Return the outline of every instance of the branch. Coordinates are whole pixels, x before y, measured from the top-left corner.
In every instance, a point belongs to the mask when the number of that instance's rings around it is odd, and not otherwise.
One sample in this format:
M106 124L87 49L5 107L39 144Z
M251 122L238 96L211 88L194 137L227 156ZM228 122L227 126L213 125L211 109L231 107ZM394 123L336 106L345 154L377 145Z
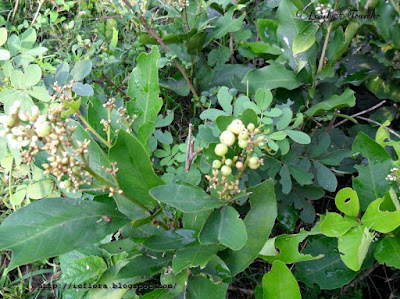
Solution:
M12 22L13 24L14 20L19 4L19 0L16 0L16 1L13 12L11 20L11 24Z
M380 123L370 119L364 117L358 116L355 117L358 118L368 122L373 123L380 126L382 126L384 125ZM400 139L400 134L399 134L395 131L387 127L384 127L386 130L395 136Z
M371 274L376 268L380 266L381 265L377 262L375 262L375 264L365 272L352 282L344 287L341 293L341 294L345 294L349 289L355 286L355 285L363 280Z
M374 110L383 105L386 101L387 100L384 100L379 103L367 109L352 115L349 117L353 117L353 118L366 113ZM345 119L332 126L332 129L335 128L348 121L350 119Z
M190 168L195 156L202 151L202 148L197 149L199 150L194 151L194 146L195 140L193 139L192 141L192 134L193 126L190 122L189 126L189 130L187 140L187 148L185 164L185 168L186 172L189 172Z

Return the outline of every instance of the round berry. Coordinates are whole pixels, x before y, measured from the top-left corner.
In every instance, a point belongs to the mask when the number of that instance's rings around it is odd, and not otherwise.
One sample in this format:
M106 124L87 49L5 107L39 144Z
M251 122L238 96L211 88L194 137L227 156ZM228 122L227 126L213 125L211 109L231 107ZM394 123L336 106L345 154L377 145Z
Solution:
M255 128L255 125L253 123L249 123L247 127L247 128L249 132L253 132Z
M217 144L215 148L215 154L222 157L223 156L228 152L228 148L226 144L220 143L221 144Z
M229 126L229 130L234 133L237 134L238 134L244 130L245 128L245 127L242 121L238 119L234 119Z
M214 160L212 166L213 168L218 169L222 166L222 164L220 160Z
M225 161L225 165L230 166L234 165L233 164L233 161L230 159L226 159Z
M16 120L17 119L13 116L9 116L9 115L5 117L4 116L3 125L7 127L11 127L15 124Z
M39 137L46 137L50 134L51 130L51 127L49 123L47 122L41 122L36 124L36 133L37 133Z
M238 161L235 166L236 166L237 169L241 169L243 166L243 162L239 161Z
M238 143L239 147L243 149L247 148L248 144L248 141L246 140L239 140Z
M225 165L221 167L221 172L223 176L229 176L232 172L232 170L230 166Z
M68 180L67 180L60 182L60 185L59 183L60 188L64 188L62 189L66 188L69 189L67 188L71 187L71 182Z
M260 162L258 158L259 157L251 157L249 161L249 167L252 169L256 169L260 166Z
M220 136L220 142L228 146L232 146L234 144L235 140L235 136L231 131L225 130L227 131L222 132Z
M249 138L249 134L247 130L243 130L243 131L239 133L238 138L240 140L247 140Z

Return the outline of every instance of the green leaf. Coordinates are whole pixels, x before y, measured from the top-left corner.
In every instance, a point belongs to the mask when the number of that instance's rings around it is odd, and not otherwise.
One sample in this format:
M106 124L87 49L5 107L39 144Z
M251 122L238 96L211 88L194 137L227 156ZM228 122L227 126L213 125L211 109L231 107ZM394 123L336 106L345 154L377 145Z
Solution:
M89 75L92 69L92 62L89 60L80 60L75 64L70 73L71 76L74 81L80 81L82 80Z
M36 30L32 28L30 28L28 29L22 33L21 37L20 50L21 52L25 52L27 50L31 49L35 42L37 37Z
M377 143L362 132L359 133L354 141L352 149L353 153L359 153L368 160L368 166L357 165L354 167L358 170L359 174L355 179L353 176L353 187L360 199L361 210L365 210L369 204L378 198L381 198L389 188L390 182L386 180L386 177L392 167L392 161L389 155L384 148Z
M133 125L134 129L137 134L139 141L147 147L148 139L154 131L156 118L162 106L163 102L159 96L160 90L159 91L158 75L157 60L161 57L157 47L153 46L150 53L141 53L137 59L137 65L132 72L128 84L127 95L132 99L127 106L129 112L138 116Z
M399 234L395 235L388 235L379 241L374 252L375 257L380 264L385 264L390 267L394 267L400 270L400 239Z
M160 272L162 268L168 264L172 259L173 256L172 253L168 253L144 252L136 256L124 267L120 271L116 277L116 279L121 279L130 278L138 276L150 277Z
M308 185L312 184L312 179L313 181L314 176L312 173L308 173L305 169L299 166L290 164L287 164L287 166L291 175L301 186Z
M292 130L285 130L284 132L294 141L300 144L309 144L311 143L311 139L308 134L305 133L300 131Z
M354 91L350 90L351 89L347 89L340 95L333 95L326 100L315 105L314 105L304 113L308 116L313 116L322 114L326 111L333 111L335 108L352 107L355 105L355 100Z
M313 164L317 171L317 180L321 187L326 190L332 192L336 190L338 182L334 173L321 163L315 161Z
M358 196L356 191L355 191L351 188L347 187L340 190L336 195L335 199L335 203L338 209L342 212L348 216L352 216L355 217L358 215L360 207Z
M274 140L278 140L280 141L286 138L287 134L283 131L279 131L275 132L268 136L270 139Z
M315 42L315 35L319 27L313 23L311 21L302 31L298 33L294 39L293 44L293 54L297 54L305 51L309 49Z
M250 201L251 208L244 220L245 225L248 237L246 244L242 249L235 251L230 250L225 252L223 259L231 271L233 275L235 275L246 269L249 265L255 259L267 240L274 225L277 214L277 207L276 198L274 190L274 185L273 181L269 179L258 185L248 189L251 193L249 203Z
M175 184L171 185L165 185L156 187L150 190L151 196L156 200L160 202L168 204L184 212L189 213L199 212L208 210L212 210L216 208L220 207L224 204L219 200L212 197L201 189L200 187L188 185L180 185Z
M12 259L10 264L9 269L38 260L56 256L84 246L98 242L117 230L129 221L111 205L86 200L63 198L50 198L34 202L18 210L4 220L0 226L0 250L8 249L13 251ZM111 222L100 221L103 215L112 218ZM51 210L51 214L46 212Z
M271 91L268 89L258 89L255 94L255 101L258 107L263 111L267 109L270 105L272 101L273 97Z
M242 248L247 241L247 233L246 228L243 222L239 217L239 213L231 206L225 206L220 209L215 211L210 215L205 224L199 236L199 240L201 244L211 244L220 243L234 250L238 250Z
M227 33L239 31L242 27L242 22L245 16L243 13L239 18L235 19L233 19L233 14L235 10L235 8L233 7L227 11L223 16L219 17L215 24L215 27L208 36L206 44L208 44L211 40L215 38L217 39L222 37L226 35Z
M149 191L156 186L165 184L164 183L159 176L155 174L150 160L144 147L141 142L133 136L122 130L121 130L118 135L117 141L110 150L109 156L111 161L116 162L119 169L117 173L117 179L120 187L125 194L149 208L153 208L157 205L153 198L149 195Z
M281 115L279 120L276 124L277 131L278 130L282 130L286 128L290 123L292 119L293 113L291 109L289 108L283 108L282 111L282 115Z
M337 239L323 236L313 236L308 238L308 242L306 247L303 251L304 254L313 254L311 255L322 254L325 256L320 259L296 264L295 266L297 279L303 282L310 287L315 287L315 283L322 289L328 289L330 290L339 288L351 282L359 273L355 272L347 268L341 259L340 254L337 249Z
M381 210L381 206L384 202L386 200L392 205L391 199L389 193L387 196L378 199L372 202L367 208L361 220L362 223L371 229L383 233L388 233L394 230L400 226L400 210L395 210L393 206L393 211Z
M4 45L6 43L7 39L7 29L3 27L1 28L0 29L0 46Z
M229 89L226 87L221 87L219 91L217 96L219 104L220 104L224 111L228 114L232 114L233 109L232 106L232 101L233 97L229 94Z
M87 256L75 260L71 263L64 269L62 269L62 273L61 278L62 283L75 283L94 282L103 273L107 270L107 266L103 259L97 256Z
M274 261L270 272L264 275L262 280L263 292L263 299L285 298L289 298L294 299L298 298L301 299L300 289L296 280L291 272L283 262L279 261Z
M348 268L354 271L358 271L361 267L364 260L367 254L370 245L372 241L372 235L369 231L368 227L360 225L351 229L345 234L339 237L338 242L338 250L342 253L341 258L342 260Z
M228 283L214 284L208 279L202 276L191 276L188 281L188 285L187 290L185 296L186 299L202 299L206 298L221 299L225 299L227 293L228 287Z
M32 199L41 199L47 196L53 188L55 183L51 180L44 180L46 181L42 181L29 185L27 188L27 196Z
M309 261L322 258L324 256L320 254L319 255L313 256L309 254L304 254L299 252L299 244L304 241L307 236L320 233L317 231L312 231L308 232L303 229L297 234L291 235L281 235L275 238L268 241L260 252L258 256L269 262L272 262L278 260L283 262L287 264L295 263L305 261ZM269 255L267 254L271 254L273 248L270 242L273 242L274 246L279 250L279 254Z
M190 267L195 267L199 266L203 268L207 265L208 261L218 252L218 246L214 245L208 245L194 244L196 245L181 249L177 251L174 258L172 262L172 268L174 273L178 273L185 268Z
M45 87L41 86L33 86L31 90L28 90L29 95L38 100L44 102L48 102L52 99L51 98Z
M186 229L177 229L175 230L170 230L164 231L157 235L153 236L146 240L143 244L145 247L150 249L156 252L160 251L162 252L166 251L175 250L183 247L188 244L193 243L196 239L195 235L195 231Z
M4 49L0 49L0 61L9 60L11 56L11 55L9 51Z
M283 165L279 173L281 178L280 181L280 182L282 186L282 193L287 194L291 191L292 187L292 183L289 170L287 165Z
M343 218L340 214L331 212L327 212L326 216L322 222L321 223L321 232L325 235L329 237L337 237L341 236L347 232L354 224L349 221L345 218Z
M243 78L242 83L248 84L250 91L255 92L260 88L265 89L274 89L280 87L287 89L292 90L300 86L301 84L296 78L295 74L291 71L288 70L283 66L279 64L274 64L262 68L249 71Z

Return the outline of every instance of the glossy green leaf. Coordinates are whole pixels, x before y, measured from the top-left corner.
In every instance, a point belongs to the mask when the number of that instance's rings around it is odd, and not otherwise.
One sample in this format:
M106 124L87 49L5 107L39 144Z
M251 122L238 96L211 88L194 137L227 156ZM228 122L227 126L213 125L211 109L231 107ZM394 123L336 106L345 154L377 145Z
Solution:
M235 10L235 8L233 7L227 11L223 16L219 17L215 24L215 27L208 36L207 39L207 44L214 38L218 39L224 36L228 33L232 32L236 32L242 28L242 22L245 16L243 13L238 19L233 18L233 14Z
M300 82L296 78L295 74L291 71L288 70L283 66L279 64L275 64L273 65L267 66L260 69L252 70L247 73L243 79L241 83L248 84L249 88L252 92L256 92L259 88L266 89L274 89L280 87L292 90L300 86Z
M141 53L137 59L137 65L132 72L128 84L127 94L132 100L127 104L127 108L130 113L138 115L133 125L134 129L137 134L139 141L147 147L148 139L154 131L156 118L162 106L163 102L159 96L160 90L159 91L158 75L157 60L161 57L157 47L153 46L150 53Z
M313 23L309 21L309 25L305 27L302 31L298 33L294 39L293 44L293 53L296 54L303 52L309 49L315 42L315 35L319 27Z
M238 250L242 248L246 243L248 238L246 228L244 222L239 218L239 214L233 207L229 206L225 206L220 209L213 212L209 217L204 225L202 230L199 236L199 240L201 244L213 244L220 243L234 250Z
M250 199L251 210L247 214L244 220L248 237L248 239L245 245L242 249L235 251L231 250L224 252L223 259L228 266L234 276L235 275L244 270L255 259L269 237L277 216L277 207L276 198L274 190L274 185L272 180L265 180L264 182L247 190L251 192Z
M305 133L300 131L292 130L285 130L284 132L294 141L297 143L302 144L310 144L311 142L311 138Z
M291 272L283 262L279 261L274 261L270 272L264 275L262 280L263 292L263 299L287 298L300 299L301 297L300 290L298 284L296 280Z
M321 223L321 232L325 235L329 237L337 237L341 236L347 232L354 224L341 216L340 214L332 212L328 212L327 211L326 216L322 222Z
M384 202L386 200L390 202L391 200L389 195L386 197L380 198L372 202L367 208L361 220L363 224L373 230L383 233L388 233L394 230L400 226L400 210L389 211L385 210L381 210L381 206Z
M65 269L62 269L62 273L61 278L62 283L76 283L93 282L103 273L107 270L107 266L103 259L97 256L88 256L73 260Z
M174 230L170 230L164 231L160 233L147 239L143 244L147 248L151 250L156 252L160 251L161 252L179 249L189 244L194 242L196 239L195 235L195 231L186 229L178 229Z
M195 245L181 249L177 251L174 258L172 262L172 268L175 274L187 267L195 267L199 266L203 268L207 265L208 261L218 252L218 245L207 245L195 244Z
M34 202L18 210L8 217L0 226L0 249L5 249L12 250L13 254L9 269L38 260L59 255L90 244L98 242L121 227L129 221L111 205L86 200L62 198L50 198ZM100 221L103 215L112 218L111 222Z
M186 185L180 185L175 184L171 185L158 186L150 190L151 196L156 200L160 202L168 204L184 212L191 213L205 211L214 209L222 206L223 204L221 201L212 197L200 188L196 186Z
M370 245L372 241L372 235L369 231L368 227L364 226L357 226L348 231L347 233L339 237L338 242L338 250L342 253L341 258L342 260L348 268L354 271L358 271L361 267L364 260L367 254Z
M360 153L368 162L368 166L358 165L354 166L358 170L359 174L356 178L353 178L353 187L360 199L361 210L365 210L369 204L378 198L381 198L389 188L390 182L386 180L386 177L389 173L392 166L392 161L389 155L384 148L377 143L362 132L360 132L354 141L352 149L353 153Z
M355 100L354 91L350 90L351 89L347 89L340 95L333 95L326 100L315 105L314 105L305 112L306 115L309 116L319 115L326 111L333 111L335 108L352 107L355 105Z
M109 156L111 161L116 162L119 169L117 175L119 186L128 196L148 207L154 208L157 205L153 198L149 195L149 191L156 186L165 184L154 172L150 160L144 147L141 142L133 136L122 130L121 130L118 135L117 141L110 150Z
M335 199L335 203L338 209L342 212L348 216L352 216L355 217L358 215L360 207L359 200L359 199L357 194L358 193L351 188L347 187L342 189L336 194Z
M378 242L375 250L374 255L377 260L380 264L385 264L390 267L394 267L400 270L400 238L399 233L395 235L388 235L386 236Z

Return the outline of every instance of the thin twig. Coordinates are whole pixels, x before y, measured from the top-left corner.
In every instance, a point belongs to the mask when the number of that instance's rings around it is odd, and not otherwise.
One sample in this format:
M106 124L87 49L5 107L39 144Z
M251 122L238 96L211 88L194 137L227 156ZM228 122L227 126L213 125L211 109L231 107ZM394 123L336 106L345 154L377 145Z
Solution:
M36 12L31 24L32 25L34 24L37 18L40 11L41 7L45 0L41 0L43 1L40 1Z
M11 20L11 24L12 22L13 24L14 20L19 4L19 0L16 0L16 1L13 12Z
M373 123L380 126L382 126L384 125L380 123L370 119L364 117L358 116L355 117L358 118L368 122ZM386 130L395 136L400 139L400 134L399 134L390 128L386 127L384 127Z
M349 117L353 117L353 118L358 116L369 112L374 110L383 105L386 101L387 100L384 100L379 103L367 109L352 115ZM348 121L348 119L345 119L332 126L332 129L337 127Z
M185 164L185 168L186 172L189 172L190 168L195 156L202 151L202 148L197 149L199 150L194 151L194 146L195 140L193 139L192 141L192 134L193 126L190 122L189 126L189 130L187 140L187 148Z
M232 291L239 292L243 293L247 295L254 295L254 291L249 289L242 288L238 288L233 286L229 286L228 289L228 290Z
M230 38L229 45L231 56L230 55L230 60L231 64L234 64L234 46L233 42L234 38L233 32L230 33Z
M341 294L345 294L349 289L355 286L355 285L363 280L369 276L376 268L380 266L381 265L377 262L375 262L375 264L365 272L352 282L344 287L341 293Z
M122 89L118 86L109 78L103 73L105 72L102 72L102 78L108 83L114 87L126 98L128 98L128 97L124 90Z

